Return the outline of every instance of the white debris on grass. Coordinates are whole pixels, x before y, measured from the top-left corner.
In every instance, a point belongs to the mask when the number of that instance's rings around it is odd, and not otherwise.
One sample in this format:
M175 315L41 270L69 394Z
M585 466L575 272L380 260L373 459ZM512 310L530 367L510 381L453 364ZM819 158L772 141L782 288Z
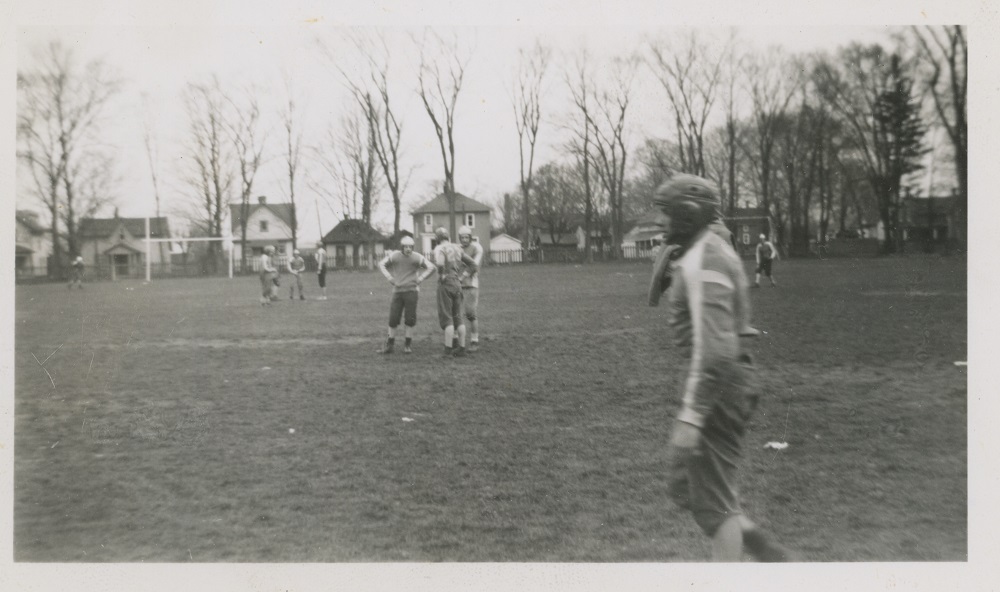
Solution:
M968 364L968 362L966 361L955 361L954 364L956 366L966 367Z
M402 421L407 422L411 422L416 421L413 419L408 417L404 417L403 416Z
M289 434L293 434L297 431L293 428L289 428Z
M763 448L767 449L782 450L786 449L788 446L788 442L780 442L772 441L766 443Z

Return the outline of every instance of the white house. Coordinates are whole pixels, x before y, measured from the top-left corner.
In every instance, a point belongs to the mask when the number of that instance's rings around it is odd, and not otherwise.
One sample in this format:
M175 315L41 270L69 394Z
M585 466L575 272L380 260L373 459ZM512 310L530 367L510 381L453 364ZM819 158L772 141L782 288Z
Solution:
M15 243L16 257L15 268L16 278L24 277L45 276L47 272L47 259L52 251L51 234L39 223L37 213L30 211L17 209L16 214Z
M292 204L288 203L268 204L265 196L258 196L258 204L249 204L245 212L247 224L245 245L242 238L242 221L244 217L243 206L240 204L230 205L230 216L234 251L233 256L235 261L241 261L243 249L246 249L248 259L258 256L262 253L265 246L275 246L279 255L292 253Z
M491 237L489 245L489 261L496 264L505 263L518 263L522 261L522 242L518 239L504 233Z

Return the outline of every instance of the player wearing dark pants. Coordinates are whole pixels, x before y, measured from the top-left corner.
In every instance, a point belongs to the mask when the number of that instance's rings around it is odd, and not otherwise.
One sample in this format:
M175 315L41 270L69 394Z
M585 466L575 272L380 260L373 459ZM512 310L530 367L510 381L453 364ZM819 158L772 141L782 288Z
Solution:
M749 301L742 263L727 240L709 228L719 201L717 188L705 179L685 175L668 182L656 192L653 202L669 223L667 244L676 245L668 299L669 321L674 339L688 360L681 383L682 405L673 425L669 454L669 493L676 503L691 512L697 524L712 540L712 558L716 561L741 561L744 549L761 561L791 561L790 552L775 543L742 512L736 478L746 423L757 403L750 387L751 372L749 356L742 351L740 337L749 326Z
M314 258L317 265L317 272L318 284L321 291L321 295L317 297L317 300L327 300L326 289L326 273L327 271L325 262L326 258L325 248L322 242L317 244L317 249L314 255Z
M473 259L466 255L458 245L450 242L448 231L442 227L434 232L439 243L434 250L434 261L439 273L438 295L437 299L440 326L444 331L444 355L465 356L465 345L466 329L462 316L462 277L478 272L478 267Z
M766 235L760 234L758 244L756 248L756 259L757 265L755 277L754 287L759 287L762 273L768 278L772 287L776 286L772 273L772 264L773 260L778 258L777 252L773 244L767 240Z
M405 336L404 353L412 353L412 333L417 321L417 308L419 289L419 284L436 271L436 267L420 254L414 252L414 242L411 237L405 236L400 241L401 250L388 253L378 264L379 269L393 287L390 307L387 339L380 353L389 354L393 352L397 327L402 317L405 327Z
M83 290L82 278L83 280L85 266L83 256L79 256L72 262L72 277L68 287L71 290L74 285Z

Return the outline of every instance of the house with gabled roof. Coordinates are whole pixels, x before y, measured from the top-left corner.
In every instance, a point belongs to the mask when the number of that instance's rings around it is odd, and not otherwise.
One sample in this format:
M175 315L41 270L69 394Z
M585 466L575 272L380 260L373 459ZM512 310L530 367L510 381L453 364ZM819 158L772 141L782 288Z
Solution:
M335 269L368 267L372 268L377 260L384 255L387 237L361 220L355 219L344 219L323 237L321 241L327 253L327 260L330 267Z
M37 213L29 210L16 210L15 247L16 254L15 269L16 278L38 277L48 275L48 258L52 252L52 246L51 233L39 222Z
M249 204L246 213L247 228L245 245L242 236L242 222L244 218L243 206L240 204L230 205L230 220L234 251L233 256L235 261L241 261L244 248L249 259L260 255L266 246L274 246L279 254L290 255L293 248L292 234L293 218L293 207L291 203L268 203L266 196L261 195L256 204Z
M413 233L417 250L428 255L436 245L434 230L439 227L450 229L449 208L446 195L443 192L411 212L413 219ZM484 259L489 256L491 224L491 208L460 193L455 193L455 230L462 226L469 226L473 232L473 239L478 241L484 250ZM457 242L457 237L450 237L453 242Z
M95 267L102 276L107 271L112 279L124 277L140 277L145 274L146 258L146 218L125 218L117 216L117 211L116 216L111 218L82 218L77 233L80 253L86 265ZM149 237L153 239L170 238L170 232L167 217L149 217ZM150 264L158 266L170 266L169 249L150 248Z

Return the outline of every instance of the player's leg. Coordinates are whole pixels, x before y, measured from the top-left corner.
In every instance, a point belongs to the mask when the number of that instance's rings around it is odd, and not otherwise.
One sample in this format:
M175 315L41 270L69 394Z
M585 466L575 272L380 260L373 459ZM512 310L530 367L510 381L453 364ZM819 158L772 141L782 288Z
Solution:
M463 303L466 322L467 320L470 341L469 346L469 351L473 352L478 350L479 342L478 308L479 294L479 289L474 287L463 290Z
M270 280L266 273L262 273L259 277L261 285L261 293L260 302L262 306L269 304L270 300L270 291L271 285Z
M769 280L772 287L776 287L776 283L773 277L773 258L772 260L768 260L767 265L767 276Z
M763 267L763 262L757 265L755 272L755 278L754 282L753 287L759 287L760 284L761 274Z
M394 292L391 297L387 338L381 353L385 354L389 354L393 353L396 330L403 315L404 303L403 294Z
M305 300L303 288L303 284L302 280L301 273L296 275L296 283L299 294L299 300Z
M413 332L416 322L416 315L418 299L418 292L414 291L405 293L404 300L404 334L405 338L404 347L404 354L413 353L411 348L412 342Z
M439 285L437 292L437 304L439 320L439 324L444 332L444 355L451 355L453 350L454 328L451 312L452 308L452 299L444 285Z

